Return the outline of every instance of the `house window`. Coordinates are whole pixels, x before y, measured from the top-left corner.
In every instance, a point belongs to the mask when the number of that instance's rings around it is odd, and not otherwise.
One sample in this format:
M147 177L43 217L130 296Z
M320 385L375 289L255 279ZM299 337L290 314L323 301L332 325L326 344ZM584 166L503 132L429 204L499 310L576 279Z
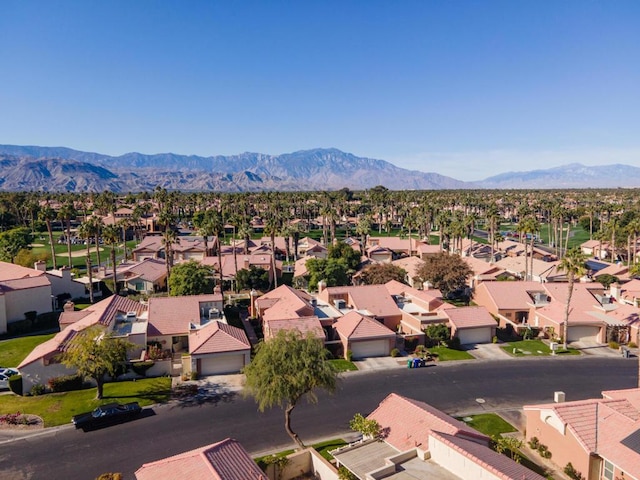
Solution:
M141 282L136 282L135 287L136 291L142 291L144 288L144 284Z
M604 460L603 467L603 477L608 480L613 480L614 476L614 467L612 463L606 460Z

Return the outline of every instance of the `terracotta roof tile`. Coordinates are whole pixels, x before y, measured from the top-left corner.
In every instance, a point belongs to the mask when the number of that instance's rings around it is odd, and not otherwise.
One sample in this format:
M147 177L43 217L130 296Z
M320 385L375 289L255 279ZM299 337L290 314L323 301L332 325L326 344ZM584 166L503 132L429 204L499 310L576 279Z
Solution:
M232 439L227 439L223 441L154 462L145 464L135 472L136 480L173 480L183 478L191 480L268 480L266 476L260 469L240 443Z
M463 435L470 439L488 444L489 438L472 428L437 409L425 403L403 397L393 392L381 402L377 409L368 416L369 419L375 419L386 433L385 441L400 451L405 451L416 447L427 451L429 434L433 431L455 435Z
M148 336L169 335L186 335L189 330L189 323L193 323L199 326L202 313L200 310L200 303L204 302L215 303L222 303L222 297L220 293L214 294L173 297L151 297L149 300L149 313L148 318L149 322L148 331Z
M194 354L201 354L216 353L247 350L251 348L250 343L244 331L238 328L219 321L209 321L204 327L189 331L189 353Z
M340 318L333 326L341 336L350 340L358 340L374 338L384 338L395 337L395 333L379 322L368 317L362 315L355 311L352 311Z
M489 326L496 327L497 323L486 308L482 306L470 306L446 310L446 314L454 326L459 329L470 328L485 327Z

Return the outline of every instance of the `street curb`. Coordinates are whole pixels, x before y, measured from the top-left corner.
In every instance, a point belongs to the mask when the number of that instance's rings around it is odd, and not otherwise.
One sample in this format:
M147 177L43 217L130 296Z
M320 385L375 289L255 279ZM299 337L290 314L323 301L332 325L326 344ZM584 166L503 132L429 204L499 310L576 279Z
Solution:
M36 431L23 434L19 431L11 430L7 430L3 435L7 435L14 436L14 438L4 440L0 440L0 445L15 442L21 440L33 438L49 434L55 433L59 431L66 430L74 428L73 425L62 425L54 427L43 428Z

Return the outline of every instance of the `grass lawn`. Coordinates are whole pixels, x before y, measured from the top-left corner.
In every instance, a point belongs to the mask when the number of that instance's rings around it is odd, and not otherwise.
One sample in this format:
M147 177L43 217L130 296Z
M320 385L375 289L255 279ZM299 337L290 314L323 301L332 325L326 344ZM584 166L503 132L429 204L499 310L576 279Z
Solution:
M438 361L450 361L461 360L476 359L472 355L465 351L452 349L443 346L434 347L428 348L429 352L438 356Z
M351 371L357 370L357 368L353 362L343 359L333 359L328 361L335 367L338 372Z
M501 348L510 355L518 357L531 356L546 356L551 355L551 349L547 344L539 340L524 340L518 341L510 342ZM578 355L581 353L577 350L569 347L566 351L561 349L556 352L557 355ZM515 355L513 352L514 348L517 349Z
M348 444L343 439L333 439L327 441L312 445L312 449L313 447L322 456L329 461L333 459L333 458L328 451L332 450ZM273 455L266 455L264 456L255 458L254 461L257 463L259 467L264 469L266 465L265 459ZM290 449L284 451L273 454L277 457L283 457L295 452L294 451L296 450Z
M50 427L69 423L73 415L90 411L102 404L114 402L139 402L141 406L150 405L167 401L170 395L171 379L167 377L155 378L121 382L107 383L104 387L104 399L95 401L96 389L92 388L77 391L42 395L33 397L22 397L15 395L0 395L0 414L13 413L18 412L37 415L43 418L46 427Z
M492 413L473 415L469 417L465 417L465 419L470 418L470 420L463 420L468 425L486 435L493 437L499 437L502 433L515 432L518 430L499 416L499 415Z
M28 336L4 340L0 340L0 367L15 367L38 345L48 340L53 337L55 333L50 334Z

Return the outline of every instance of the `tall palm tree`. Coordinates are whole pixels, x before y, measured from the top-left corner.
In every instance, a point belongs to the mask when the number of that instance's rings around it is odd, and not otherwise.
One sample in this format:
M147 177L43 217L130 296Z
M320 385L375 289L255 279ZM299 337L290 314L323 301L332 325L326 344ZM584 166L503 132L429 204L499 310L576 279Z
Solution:
M117 226L113 225L106 225L102 230L102 236L105 243L110 246L110 250L112 266L113 270L113 283L114 287L113 292L114 295L118 293L117 286L117 274L116 251L116 247L120 239L120 230Z
M58 218L65 222L66 230L66 238L68 258L68 266L71 268L73 265L71 247L71 218L75 216L75 210L74 206L72 202L69 201L62 205L62 206L58 213Z
M90 248L91 240L94 234L93 231L94 227L90 219L81 224L79 228L79 236L85 240L86 244L86 264L87 272L89 279L89 300L92 305L94 302L93 281L92 265Z
M50 206L48 201L44 208L41 209L39 213L39 219L45 222L48 234L52 258L53 266L54 269L57 269L57 260L55 252L55 247L54 243L52 227L52 223L57 217L56 213Z
M568 279L568 292L565 307L563 333L563 346L566 351L568 340L568 333L570 306L575 282L576 278L579 278L587 272L586 257L578 248L573 248L567 252L558 265L558 269L567 273Z

